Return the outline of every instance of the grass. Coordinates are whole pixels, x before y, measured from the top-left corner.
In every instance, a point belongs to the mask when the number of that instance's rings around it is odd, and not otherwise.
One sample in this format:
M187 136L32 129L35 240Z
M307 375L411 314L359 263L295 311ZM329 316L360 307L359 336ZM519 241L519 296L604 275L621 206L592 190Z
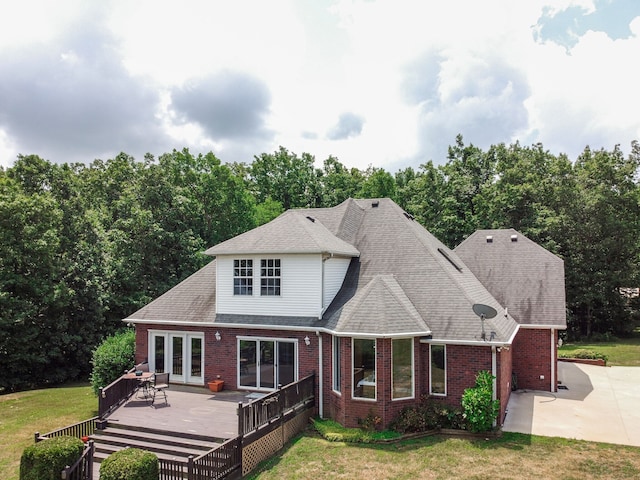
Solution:
M505 433L498 439L475 439L447 438L439 435L387 445L373 444L357 444L327 441L315 432L308 431L303 435L298 437L276 456L259 467L249 478L256 480L281 479L397 479L505 479L518 478L609 479L640 478L640 448L512 433Z
M328 419L319 419L317 418L313 420L314 426L321 436L329 441L338 442L367 443L373 443L377 441L392 440L401 437L400 433L387 430L384 431L366 430L359 428L347 428L332 420Z
M640 366L640 335L636 333L633 337L625 339L616 339L611 341L601 342L573 342L564 344L559 348L558 353L563 356L570 356L571 352L581 349L588 350L607 355L607 366Z
M20 458L25 447L34 443L34 432L45 433L92 417L97 415L98 400L88 384L75 384L57 388L52 388L0 395L0 478L6 480L18 480Z

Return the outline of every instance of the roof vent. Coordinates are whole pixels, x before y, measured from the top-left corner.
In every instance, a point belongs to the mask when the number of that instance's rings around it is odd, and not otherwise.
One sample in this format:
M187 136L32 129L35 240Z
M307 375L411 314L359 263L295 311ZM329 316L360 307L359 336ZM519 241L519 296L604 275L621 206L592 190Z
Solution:
M512 234L510 238L511 238L511 242L517 242L518 240L518 235L516 234Z
M379 205L379 201L377 200L372 202L372 206L373 208L377 208Z
M315 219L314 218L310 216L306 216L306 218L310 221L314 223L315 221Z
M493 243L493 236L489 235L487 235L486 238L486 242L489 243Z

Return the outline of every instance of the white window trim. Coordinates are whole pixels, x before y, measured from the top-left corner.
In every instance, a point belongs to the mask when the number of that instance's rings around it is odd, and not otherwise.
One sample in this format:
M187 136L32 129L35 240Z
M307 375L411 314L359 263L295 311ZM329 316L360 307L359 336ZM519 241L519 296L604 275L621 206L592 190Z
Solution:
M351 348L351 362L352 366L351 371L351 382L352 386L351 391L351 398L356 401L373 402L377 402L377 382L379 374L378 375L377 358L377 339L368 337L352 337ZM374 364L375 374L376 380L374 388L374 398L356 397L355 394L355 387L353 379L353 373L355 369L354 356L354 344L355 340L373 340L374 344Z
M434 343L436 344L429 344L429 394L433 396L446 397L448 388L447 387L447 376L448 378L447 369L447 344ZM434 393L432 389L432 371L431 373L432 365L432 346L434 345L442 346L444 349L444 393Z
M255 259L251 257L234 257L231 262L232 274L232 283L231 287L232 289L232 293L234 297L252 297L255 292L255 269L254 265L255 263ZM240 277L241 279L248 278L252 278L252 294L235 294L235 279ZM252 263L251 270L252 268L252 277L247 277L243 276L237 277L235 275L235 261L241 261L243 260L251 261Z
M255 386L242 386L240 383L240 358L239 354L240 350L240 340L251 341L267 341L293 343L294 345L294 382L299 381L299 343L298 339L294 338L268 337L256 336L237 336L236 347L236 383L238 390L247 390L269 392L277 391L277 382L274 389ZM256 355L256 364L259 365L259 359Z
M163 367L165 372L171 372L171 352L172 346L170 341L171 337L182 337L183 341L183 375L176 380L176 376L170 373L170 381L173 382L191 385L205 385L205 371L206 345L204 332L168 330L148 330L147 347L147 358L150 370L156 371L154 345L153 338L156 336L163 336L165 340L165 364ZM190 359L191 357L191 338L200 338L202 347L201 354L202 378L196 381L190 381L190 375L187 374L191 367Z
M415 339L412 337L408 337L404 338L395 338L391 339L391 377L392 375L391 384L391 397L392 401L406 400L415 398ZM411 340L411 394L410 396L394 398L393 393L394 382L393 373L394 369L393 360L393 348L394 340L401 340L407 338Z
M258 259L259 267L258 276L259 284L259 296L266 298L274 297L275 298L282 298L282 259L279 257L268 257L262 258L262 257ZM268 279L279 279L279 293L271 295L262 293L262 279L270 280ZM263 268L268 268L268 260L276 261L276 259L279 263L279 267L270 267L275 270L276 268L279 270L280 274L277 276L262 275L262 263L263 261L267 262L267 266ZM269 289L274 287L266 287ZM254 273L255 276L255 270Z
M342 354L336 355L336 351L339 351L341 347L340 342L341 338L337 336L332 336L332 377L331 381L332 391L338 395L342 396L343 380L341 373ZM340 373L340 390L336 390L336 381ZM339 359L339 362L335 361Z

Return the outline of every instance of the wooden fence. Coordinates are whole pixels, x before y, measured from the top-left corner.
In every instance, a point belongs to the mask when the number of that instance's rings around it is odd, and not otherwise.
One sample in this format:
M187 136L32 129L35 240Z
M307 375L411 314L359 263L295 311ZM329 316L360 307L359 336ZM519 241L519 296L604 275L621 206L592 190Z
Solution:
M93 459L95 447L93 440L90 440L83 451L82 456L77 460L75 464L71 466L67 466L62 470L61 475L62 480L93 480Z

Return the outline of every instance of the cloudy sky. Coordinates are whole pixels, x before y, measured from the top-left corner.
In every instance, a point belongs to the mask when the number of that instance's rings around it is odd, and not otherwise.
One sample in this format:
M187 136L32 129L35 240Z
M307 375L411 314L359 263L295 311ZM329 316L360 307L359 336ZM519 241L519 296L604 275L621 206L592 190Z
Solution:
M283 146L296 153L311 152L320 164L331 154L350 167L380 166L390 171L431 160L442 164L458 133L482 149L499 142L541 143L554 154L567 153L572 160L586 147L611 149L619 143L627 153L632 140L640 138L640 94L638 75L640 52L640 0L489 0L409 1L395 0L203 1L121 0L0 0L0 165L10 166L18 154L36 154L55 162L91 162L94 158L109 159L122 150L141 160L147 151L155 155L187 147L194 153L213 151L224 162L251 162L254 156Z

